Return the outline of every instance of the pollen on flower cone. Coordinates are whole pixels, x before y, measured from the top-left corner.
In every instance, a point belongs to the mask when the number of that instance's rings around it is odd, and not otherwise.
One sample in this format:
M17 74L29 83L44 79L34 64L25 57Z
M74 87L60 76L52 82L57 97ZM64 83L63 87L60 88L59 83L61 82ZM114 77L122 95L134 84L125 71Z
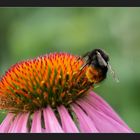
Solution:
M55 107L60 104L68 105L68 104L84 94L91 86L91 82L88 81L85 75L84 71L80 72L80 68L83 63L85 63L81 59L77 61L78 57L67 53L55 53L43 56L33 59L21 62L11 67L2 78L0 82L0 108L15 112L22 111L24 112L29 111L33 111L40 108L45 107L48 105Z

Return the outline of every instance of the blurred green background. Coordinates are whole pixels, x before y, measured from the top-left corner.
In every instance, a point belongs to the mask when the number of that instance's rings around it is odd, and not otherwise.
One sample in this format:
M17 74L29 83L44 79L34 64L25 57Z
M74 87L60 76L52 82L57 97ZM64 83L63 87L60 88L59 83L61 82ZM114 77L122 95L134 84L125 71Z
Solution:
M94 90L103 97L116 111L127 124L136 132L140 132L140 121L139 123L140 115L140 8L0 8L0 75L2 76L9 67L17 62L22 60L32 58L44 54L52 52L56 52L64 51L72 53L81 55L95 48L102 48L110 55L112 67L115 71L119 78L120 82L116 83L111 76L111 74L108 74L108 78L100 84L100 86ZM1 114L1 121L3 117Z

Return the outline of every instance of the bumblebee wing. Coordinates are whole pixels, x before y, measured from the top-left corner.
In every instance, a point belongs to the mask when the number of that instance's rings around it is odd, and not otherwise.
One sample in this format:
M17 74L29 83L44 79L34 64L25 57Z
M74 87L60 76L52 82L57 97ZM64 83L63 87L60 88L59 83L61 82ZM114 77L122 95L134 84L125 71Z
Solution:
M100 66L102 66L106 67L108 65L99 52L97 50L97 59Z

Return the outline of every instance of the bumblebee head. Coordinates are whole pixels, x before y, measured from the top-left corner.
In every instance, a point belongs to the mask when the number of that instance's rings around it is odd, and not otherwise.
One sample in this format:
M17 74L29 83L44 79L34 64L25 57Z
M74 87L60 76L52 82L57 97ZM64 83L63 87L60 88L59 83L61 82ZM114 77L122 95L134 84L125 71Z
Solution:
M103 68L107 67L109 59L109 57L103 50L99 49L94 49L89 55L89 60L91 60L91 65L92 65Z
M105 61L106 62L110 61L109 60L109 58L108 54L101 49L95 49L97 55L97 57L99 53L101 58L102 57Z

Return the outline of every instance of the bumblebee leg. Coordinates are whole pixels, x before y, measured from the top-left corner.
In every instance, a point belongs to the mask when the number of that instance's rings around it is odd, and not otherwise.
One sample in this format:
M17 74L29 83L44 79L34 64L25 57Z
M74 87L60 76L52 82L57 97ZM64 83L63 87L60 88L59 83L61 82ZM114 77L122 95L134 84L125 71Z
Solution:
M88 56L89 54L89 52L85 53L83 56L79 56L77 59L78 62L79 60L84 58Z
M86 65L87 67L88 63L85 63L80 69L80 72Z
M89 55L89 52L86 53L81 57L84 58Z
M78 62L82 57L79 56L77 59Z

